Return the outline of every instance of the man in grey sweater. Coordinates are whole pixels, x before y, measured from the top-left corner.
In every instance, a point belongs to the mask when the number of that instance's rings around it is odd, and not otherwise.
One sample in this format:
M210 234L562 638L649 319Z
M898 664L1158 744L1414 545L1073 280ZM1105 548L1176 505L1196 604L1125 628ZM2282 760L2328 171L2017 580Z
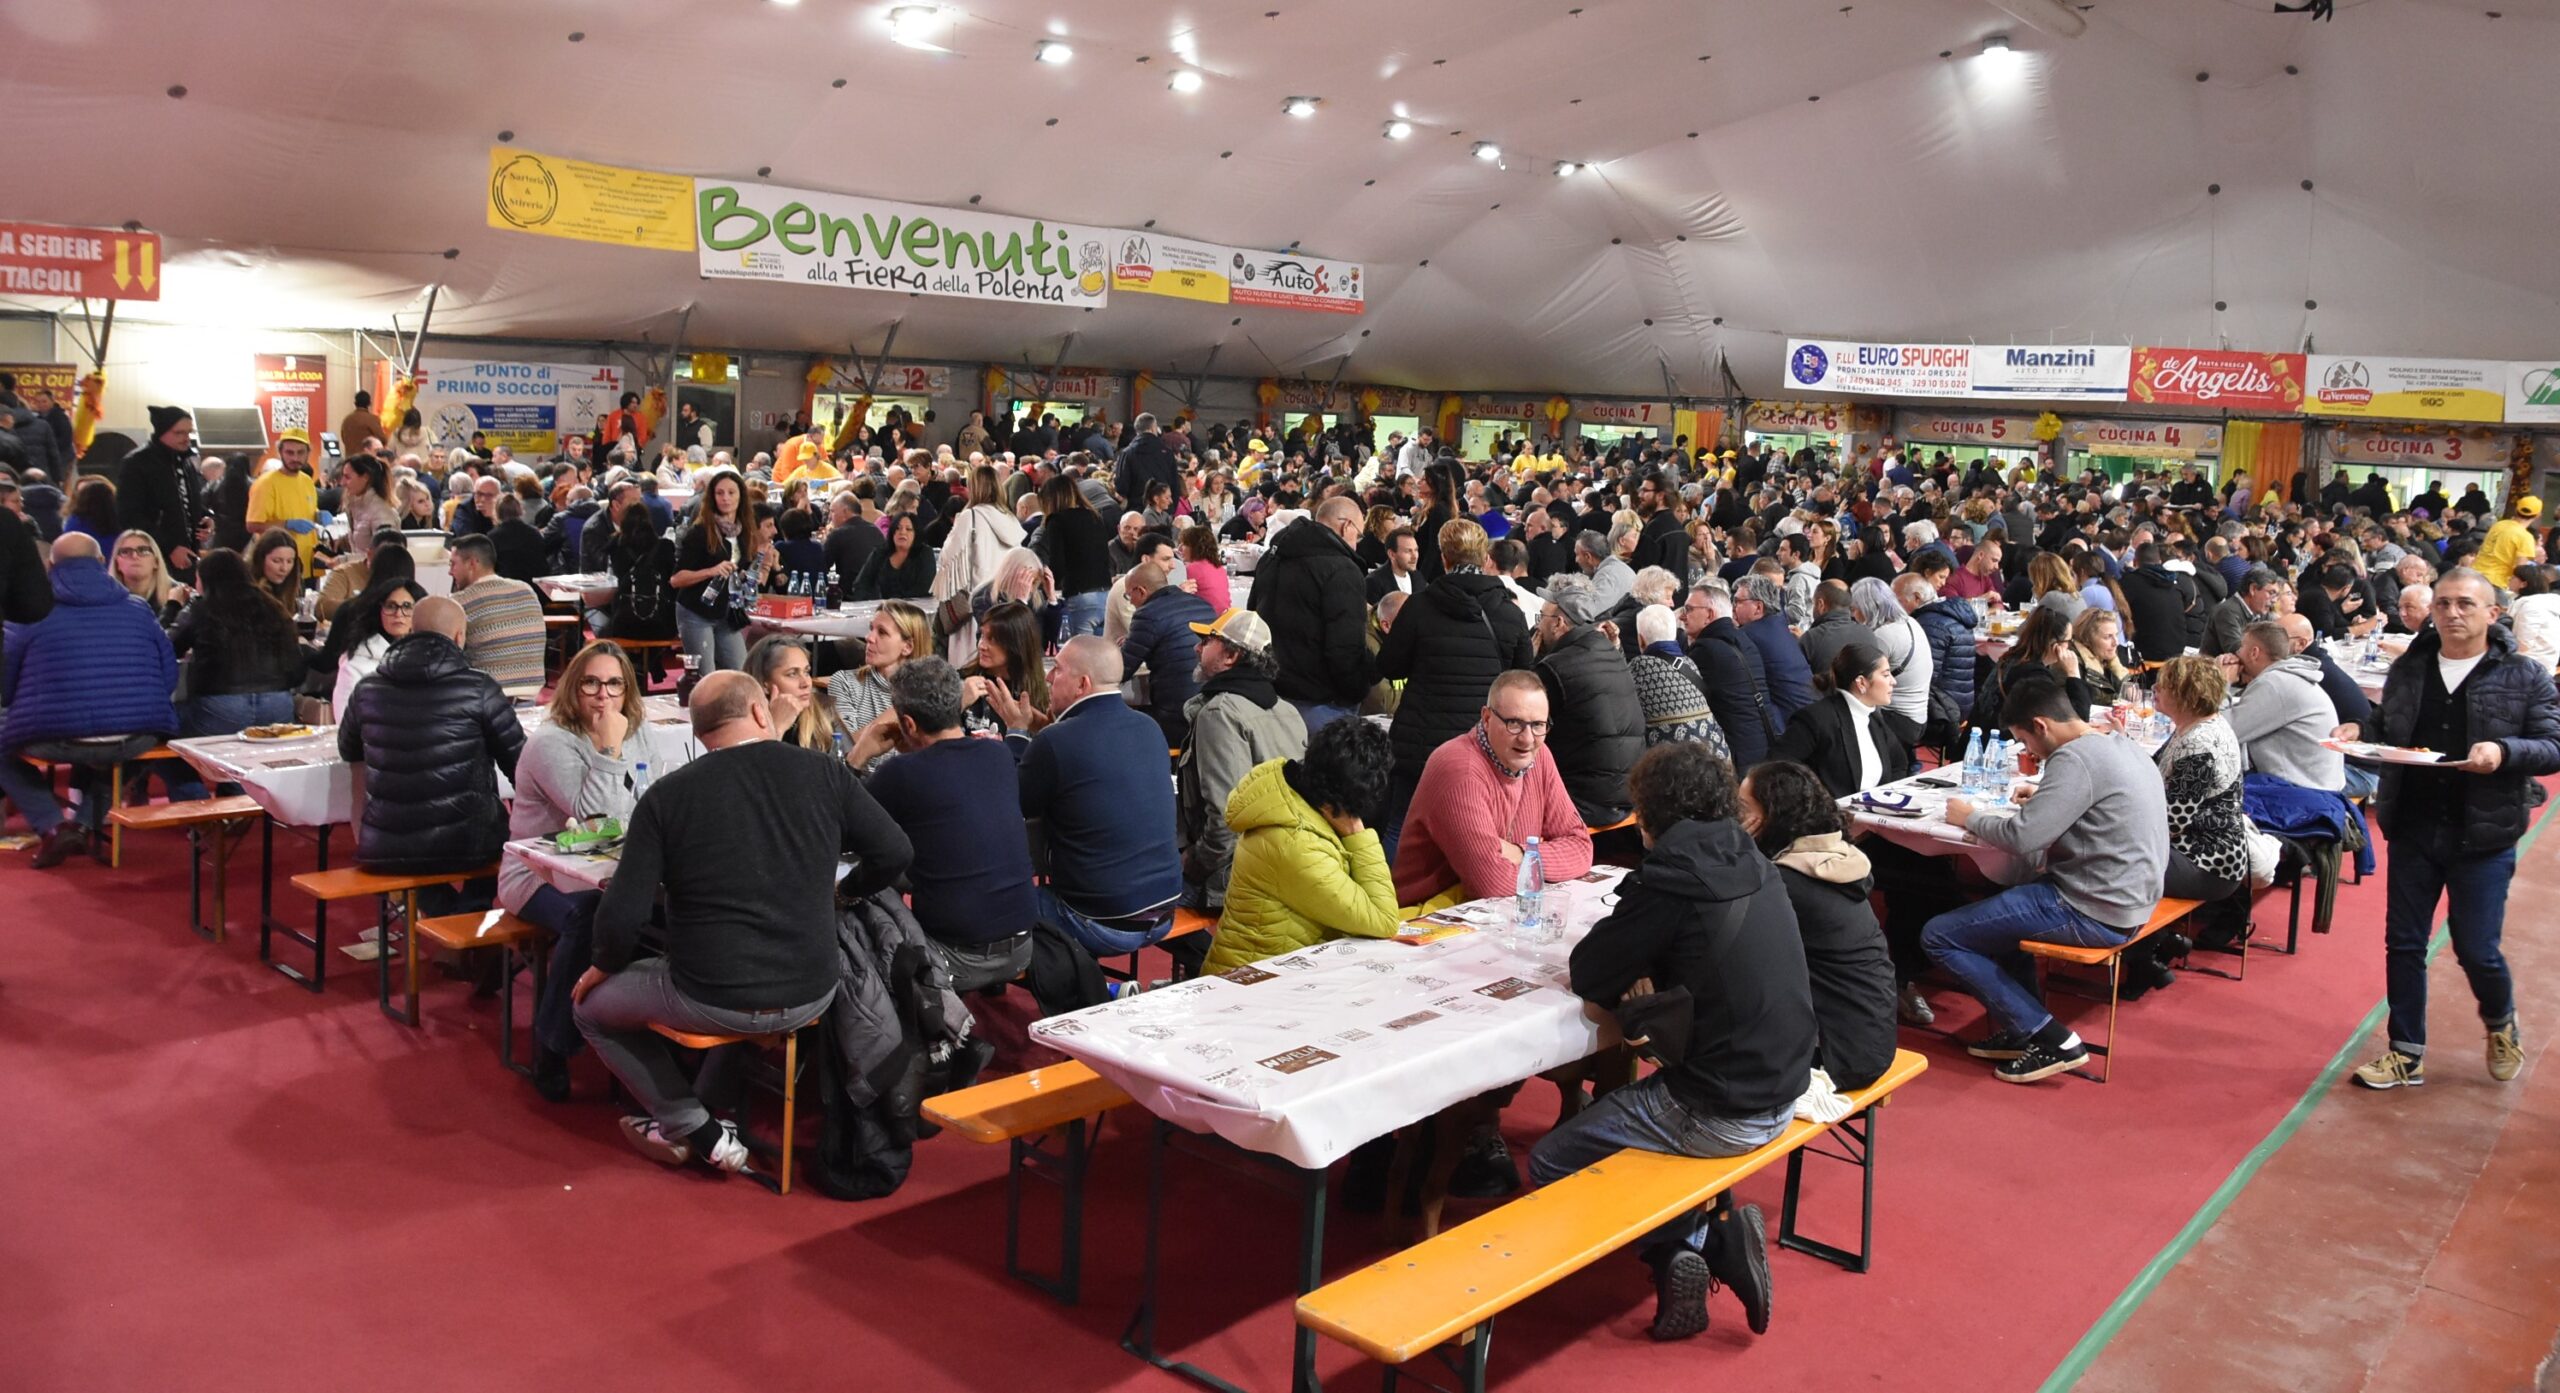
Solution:
M1920 939L1931 960L1955 976L1995 1019L1994 1033L1965 1047L1976 1057L1998 1061L1997 1078L2026 1084L2082 1066L2088 1057L2080 1038L2053 1018L2037 992L2034 964L2017 946L2026 938L2080 946L2114 946L2142 927L2158 904L2169 853L2167 810L2162 781L2146 755L2133 744L2088 725L2058 682L2031 673L2009 690L2000 713L2003 726L2042 762L2042 780L2013 816L1977 809L1962 797L1948 800L1946 819L1984 843L2021 857L2043 856L2043 872L2037 879L1929 920Z
M2217 660L2236 688L2222 714L2246 751L2249 768L2308 789L2342 792L2347 768L2343 756L2320 743L2337 729L2341 716L2322 683L2323 674L2315 653L2297 651L2293 637L2281 622L2265 621L2246 627L2235 652Z

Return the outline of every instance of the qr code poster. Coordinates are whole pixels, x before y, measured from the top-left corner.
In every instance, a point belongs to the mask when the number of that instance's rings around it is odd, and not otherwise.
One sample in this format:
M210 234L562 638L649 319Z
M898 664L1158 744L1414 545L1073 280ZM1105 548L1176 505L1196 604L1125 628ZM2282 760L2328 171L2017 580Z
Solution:
M271 437L290 430L308 431L310 427L310 400L305 397L275 397L270 407Z
M317 446L318 418L325 408L328 371L326 358L312 355L259 354L254 361L257 403L268 423L270 444L287 431L300 432L305 440Z

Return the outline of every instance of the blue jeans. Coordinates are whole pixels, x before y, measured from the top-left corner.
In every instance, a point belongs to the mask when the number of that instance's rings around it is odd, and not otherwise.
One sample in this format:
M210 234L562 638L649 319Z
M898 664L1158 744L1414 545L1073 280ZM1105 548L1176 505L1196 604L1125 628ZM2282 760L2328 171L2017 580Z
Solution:
M53 793L50 770L39 770L26 764L20 756L31 753L48 760L72 763L71 786L79 795L78 822L92 833L102 828L113 800L111 764L162 742L157 735L139 735L114 743L99 742L37 741L23 747L0 750L0 793L17 804L31 832L40 836L51 833L64 819L63 809ZM203 789L189 776L186 781L200 798ZM179 786L172 784L173 797Z
M1064 596L1060 603L1064 613L1064 637L1070 638L1081 635L1099 635L1104 632L1107 612L1108 590L1096 590Z
M571 987L592 964L592 922L603 895L598 890L567 894L545 884L537 889L518 916L553 933L554 943L542 993L535 1006L533 1024L536 1041L544 1049L564 1057L576 1054L585 1044L572 1015Z
M745 647L742 630L729 628L726 623L702 618L679 605L676 612L679 635L685 653L700 660L699 676L706 676L715 671L730 671L744 669Z
M1696 1114L1672 1096L1664 1076L1660 1072L1612 1092L1548 1134L1534 1146L1529 1159L1530 1175L1543 1186L1627 1148L1688 1157L1717 1158L1746 1154L1780 1135L1793 1115L1792 1105L1759 1118L1727 1118ZM1712 1235L1702 1209L1675 1218L1638 1241L1638 1253L1648 1261L1657 1261L1674 1245L1705 1252Z
M2511 976L2500 947L2508 891L2518 855L2512 846L2493 853L2463 855L2457 848L2457 831L2431 830L2391 839L2387 872L2386 945L2388 1036L2395 1050L2422 1058L2426 1044L2427 950L2436 904L2443 897L2452 948L2469 981L2483 1021L2494 1029L2511 1022L2515 1013Z
M254 725L288 723L294 719L294 706L291 693L282 691L201 696L188 702L182 716L183 736L192 737L235 734Z
M2347 799L2371 798L2378 792L2379 769L2348 761L2345 765L2345 780L2342 792Z
M2112 946L2122 943L2127 935L2072 908L2050 882L2039 881L2011 888L1989 898L1931 918L1922 932L1922 945L1931 960L1957 977L1966 990L1984 1004L2002 1027L2023 1035L2036 1033L2053 1020L2038 994L2035 961L2016 947L2021 940L2032 939L2076 946Z
M1305 724L1310 737L1326 726L1339 719L1357 715L1357 707L1352 705L1319 704L1292 700L1290 704L1297 710Z
M1038 918L1076 939L1098 958L1132 953L1160 941L1172 925L1172 909L1164 910L1164 918L1145 931L1137 931L1092 919L1067 904L1048 883L1036 887Z

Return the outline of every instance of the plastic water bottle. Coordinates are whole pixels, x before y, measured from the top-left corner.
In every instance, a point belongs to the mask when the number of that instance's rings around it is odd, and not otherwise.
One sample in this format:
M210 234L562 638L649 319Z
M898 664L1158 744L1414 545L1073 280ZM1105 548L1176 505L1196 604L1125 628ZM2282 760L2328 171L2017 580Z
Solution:
M1515 882L1515 898L1513 927L1515 942L1533 946L1546 940L1543 910L1545 884L1539 838L1532 836L1526 839Z
M632 776L633 804L635 808L647 792L651 782L649 767L645 761L634 763Z
M1986 752L1983 773L1983 801L1993 807L2005 806L2009 798L2009 783L2007 772L2012 755L2010 742L2003 736L1995 734Z
M1968 797L1978 790L1981 780L1984 750L1984 732L1978 727L1970 732L1964 754L1959 777L1959 792Z

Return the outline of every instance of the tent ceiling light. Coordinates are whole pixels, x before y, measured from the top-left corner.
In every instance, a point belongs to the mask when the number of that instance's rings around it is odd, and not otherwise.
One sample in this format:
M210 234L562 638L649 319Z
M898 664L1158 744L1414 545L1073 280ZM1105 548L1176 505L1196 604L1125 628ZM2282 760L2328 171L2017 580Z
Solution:
M1179 69L1172 74L1168 84L1170 90L1180 93L1194 93L1202 88L1204 80L1200 72L1192 69Z
M1584 167L1581 163L1569 160L1557 161L1553 172L1558 178L1569 177L1581 171Z
M1285 99L1282 108L1284 114L1301 119L1312 117L1317 109L1320 99L1304 96L1292 96Z
M1472 155L1478 160L1492 162L1500 160L1502 153L1498 145L1489 141L1478 141L1471 148Z
M1042 41L1035 47L1035 60L1043 64L1062 65L1072 61L1073 48L1064 42L1052 39Z
M944 14L939 6L930 4L907 4L891 7L888 14L892 40L904 46L916 48L935 49L941 46L936 42L945 28Z
M1983 43L1981 52L1985 57L1997 54L2007 54L2013 51L2010 37L2006 33L1990 35Z
M1393 119L1384 124L1383 137L1391 140L1403 140L1409 138L1413 131L1412 123L1401 119Z

